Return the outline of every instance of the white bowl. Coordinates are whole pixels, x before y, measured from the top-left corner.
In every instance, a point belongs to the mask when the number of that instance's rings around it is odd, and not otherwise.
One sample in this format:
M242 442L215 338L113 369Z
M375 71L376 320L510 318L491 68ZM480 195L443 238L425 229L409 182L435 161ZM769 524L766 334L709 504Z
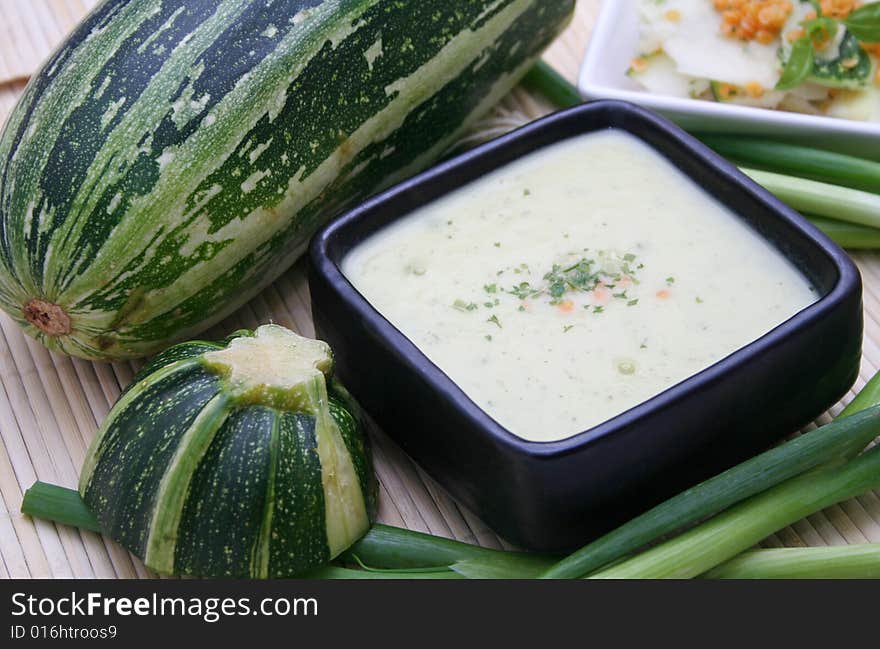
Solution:
M662 114L689 130L699 132L734 133L773 137L880 160L880 124L717 103L709 101L661 96L641 90L625 73L637 54L638 34L638 13L636 0L604 0L597 21L579 77L578 89L586 99L618 99L632 102Z

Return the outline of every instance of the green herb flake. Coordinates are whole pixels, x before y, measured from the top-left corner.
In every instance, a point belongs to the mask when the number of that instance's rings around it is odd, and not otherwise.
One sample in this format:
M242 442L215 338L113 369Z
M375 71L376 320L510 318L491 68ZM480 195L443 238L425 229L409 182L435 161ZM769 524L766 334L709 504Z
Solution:
M599 314L604 312L604 307L600 306L595 306L593 309L593 313L595 314Z
M526 197L530 196L531 194L531 193L530 189L526 188L523 191L523 196Z
M702 304L704 301L703 299L698 296L698 297L695 298L695 302L698 304Z
M627 302L627 306L630 307L637 305L639 301L638 299L632 299Z
M498 319L497 315L492 315L491 317L487 319L487 322L494 324L499 328L502 328L502 326L499 319Z
M566 333L571 330L574 326L575 325L567 325L563 327L563 333Z
M808 78L813 69L815 58L814 44L810 36L806 35L794 42L790 55L782 74L775 88L777 90L789 90L799 85Z
M499 248L501 247L501 242L494 242L494 247Z
M485 340L490 341L493 339L491 335L488 334L484 336Z
M667 277L665 281L667 285L673 285L675 282L675 278L671 276L669 277Z

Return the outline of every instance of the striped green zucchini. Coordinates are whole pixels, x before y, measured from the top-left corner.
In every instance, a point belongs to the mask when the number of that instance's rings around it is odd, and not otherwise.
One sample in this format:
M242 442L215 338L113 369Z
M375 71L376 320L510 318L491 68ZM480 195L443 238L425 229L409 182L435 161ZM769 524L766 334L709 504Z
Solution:
M314 229L339 210L429 165L519 80L569 19L575 0L187 0L105 0L85 20L31 81L0 137L0 305L30 333L52 349L87 358L116 359L143 356L199 332L248 300L300 255Z
M342 552L368 531L375 501L374 478L357 411L346 391L332 381L332 355L326 343L305 339L278 325L265 325L252 332L239 332L225 343L187 342L168 349L146 366L112 409L91 446L81 474L79 492L106 534L143 559L147 566L161 573L221 577L287 577L324 564Z

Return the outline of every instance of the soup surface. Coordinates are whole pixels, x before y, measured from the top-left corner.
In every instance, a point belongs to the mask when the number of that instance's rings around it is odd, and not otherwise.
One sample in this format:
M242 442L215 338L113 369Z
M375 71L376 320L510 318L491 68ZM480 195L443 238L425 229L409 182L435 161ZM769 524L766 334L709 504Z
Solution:
M528 155L405 217L358 245L343 261L343 272L362 295L495 420L518 437L538 441L560 440L590 428L646 400L752 342L818 299L806 279L777 251L646 144L623 132L612 130L572 138Z

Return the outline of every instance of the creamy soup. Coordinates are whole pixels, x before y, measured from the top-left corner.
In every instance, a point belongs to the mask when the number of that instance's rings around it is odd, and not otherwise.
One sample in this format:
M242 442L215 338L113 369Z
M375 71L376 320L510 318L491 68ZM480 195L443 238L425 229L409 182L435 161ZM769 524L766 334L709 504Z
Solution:
M559 440L588 429L644 401L750 343L818 299L810 284L783 256L652 149L627 133L611 130L574 138L538 151L408 215L360 244L344 259L343 272L362 295L495 420L516 436L535 441Z

